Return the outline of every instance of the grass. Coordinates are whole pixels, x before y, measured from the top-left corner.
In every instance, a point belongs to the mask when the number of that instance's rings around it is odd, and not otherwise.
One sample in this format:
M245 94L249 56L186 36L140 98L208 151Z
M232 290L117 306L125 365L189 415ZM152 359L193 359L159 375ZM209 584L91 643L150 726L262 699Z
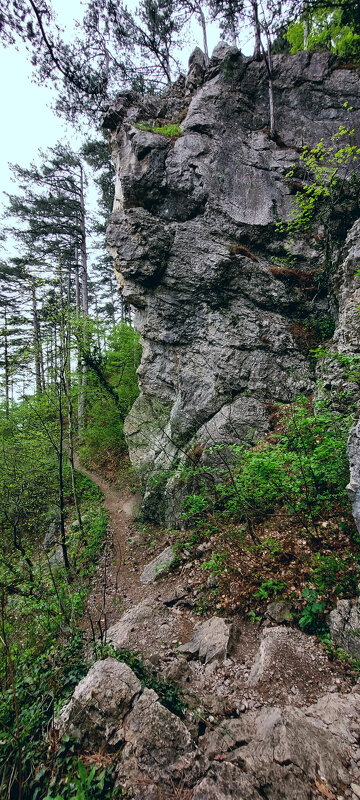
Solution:
M177 123L160 125L153 124L147 123L134 123L134 126L140 130L162 135L170 138L175 139L183 136L183 131Z

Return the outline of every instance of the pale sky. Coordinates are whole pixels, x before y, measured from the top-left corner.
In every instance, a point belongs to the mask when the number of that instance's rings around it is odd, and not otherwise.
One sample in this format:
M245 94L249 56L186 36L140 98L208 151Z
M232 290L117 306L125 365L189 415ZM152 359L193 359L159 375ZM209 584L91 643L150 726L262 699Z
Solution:
M7 163L18 163L26 167L31 160L36 160L39 148L45 149L54 145L58 140L70 142L72 147L80 146L84 139L84 133L80 137L71 126L55 115L51 108L55 98L55 91L48 86L37 86L32 78L32 69L25 48L21 46L18 51L11 47L0 49L0 74L2 78L0 88L0 106L2 110L2 123L0 127L0 212L4 202L3 191L12 192L11 177ZM61 20L61 25L71 29L75 18L81 19L83 12L80 0L54 0L53 5ZM185 70L189 55L197 42L201 47L201 36L196 24L192 25L189 44L183 51ZM208 28L209 47L210 53L220 38L217 26L213 24ZM131 7L137 3L133 0L127 4Z

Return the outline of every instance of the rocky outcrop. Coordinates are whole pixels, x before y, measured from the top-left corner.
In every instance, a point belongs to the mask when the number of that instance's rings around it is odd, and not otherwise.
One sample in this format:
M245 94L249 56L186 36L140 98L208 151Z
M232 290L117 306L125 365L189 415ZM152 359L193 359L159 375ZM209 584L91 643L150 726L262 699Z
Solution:
M341 648L349 655L360 660L360 597L355 600L347 600L345 599L338 601L336 608L330 614L329 626L332 640L335 646Z
M78 684L70 701L64 708L60 715L54 722L54 726L60 737L65 734L78 740L80 744L88 748L104 750L118 746L123 739L122 723L132 705L134 698L141 692L141 683L129 667L113 658L108 658L104 660L96 662L85 677Z
M330 288L316 280L324 259L320 227L292 244L292 268L286 268L284 241L276 234L276 221L287 218L298 183L287 175L303 144L314 145L324 136L328 139L340 124L350 123L344 100L352 106L351 127L360 128L360 86L356 69L337 68L331 56L325 53L274 56L274 89L277 136L269 139L268 85L264 64L242 57L238 51L223 44L215 51L207 70L198 51L194 56L187 81L181 80L164 97L140 97L131 92L120 94L104 120L110 130L116 174L116 197L108 231L108 243L124 298L136 308L135 325L142 335L143 355L139 373L141 393L126 421L125 429L132 461L142 475L144 487L143 511L172 525L179 523L183 485L173 477L152 482L152 477L186 462L195 463L210 458L209 450L218 444L253 442L267 433L269 403L290 401L297 393L310 393L314 387L314 368L307 351L305 321L339 318L335 346L340 348L353 324L352 271L356 258L357 227L344 255L338 254L342 278ZM180 120L183 135L175 139L138 128L137 124ZM343 232L354 222L349 213ZM159 485L166 505L159 502Z
M245 798L265 797L272 800L283 798L287 800L309 800L316 797L336 798L340 794L351 797L350 784L360 774L356 738L359 727L360 694L346 695L325 695L314 705L303 710L290 707L265 709L247 714L238 720L231 720L205 736L202 744L209 757L226 760L250 778ZM239 796L226 789L231 783L228 775L223 781L223 786L219 794L215 793L216 769L209 783L207 796L219 800ZM207 795L195 792L193 796L201 798ZM251 788L251 778L255 783L255 787Z
M340 796L350 798L360 779L360 754L357 743L360 735L360 695L356 692L349 694L328 694L320 698L316 704L302 709L291 706L261 708L244 714L238 719L225 719L218 725L213 718L205 723L206 731L197 741L183 720L164 707L153 689L141 689L140 683L130 668L112 657L95 663L76 689L72 698L54 724L59 736L69 735L80 739L80 744L92 753L107 750L116 753L117 784L123 792L145 800L163 800L167 797L191 796L197 800L255 800L265 796L269 800L309 800L316 797L336 798Z

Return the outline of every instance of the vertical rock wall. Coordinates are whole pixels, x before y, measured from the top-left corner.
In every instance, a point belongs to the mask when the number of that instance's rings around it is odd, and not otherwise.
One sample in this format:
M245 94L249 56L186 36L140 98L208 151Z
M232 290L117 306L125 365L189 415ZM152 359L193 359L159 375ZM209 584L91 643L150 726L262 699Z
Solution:
M354 225L344 256L336 254L338 278L319 285L316 275L325 266L321 227L292 244L292 269L286 269L284 242L276 231L276 221L287 219L297 188L296 179L286 176L304 143L313 146L323 137L328 141L340 124L350 124L344 101L353 107L350 126L360 128L360 87L357 69L337 68L331 56L321 53L274 57L274 89L277 136L269 139L268 89L264 65L242 57L238 50L218 45L206 73L200 50L195 52L186 81L182 77L166 96L142 98L131 92L120 94L104 119L110 131L117 178L115 204L108 230L108 243L124 298L136 308L135 325L142 335L143 354L139 375L141 393L127 419L125 430L132 460L144 479L144 509L174 525L179 513L179 485L172 477L166 489L167 509L160 509L152 481L153 474L172 469L193 454L198 459L210 458L203 449L218 443L253 442L268 431L271 402L288 402L299 393L311 394L315 384L314 366L309 355L309 328L333 318L337 324L334 347L353 349L357 333L350 336L358 321L353 300L353 266L356 256L359 229ZM136 127L180 121L183 135L175 139ZM342 219L342 239L355 220Z

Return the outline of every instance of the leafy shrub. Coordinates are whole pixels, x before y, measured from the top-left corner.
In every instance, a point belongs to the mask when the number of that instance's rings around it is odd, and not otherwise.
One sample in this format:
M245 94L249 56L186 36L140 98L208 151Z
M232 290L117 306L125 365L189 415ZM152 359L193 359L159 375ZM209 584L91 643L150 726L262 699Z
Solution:
M261 599L267 599L270 597L277 597L286 587L286 582L270 578L270 579L262 582L257 592L254 593L254 597L257 597Z
M327 556L317 552L314 557L311 579L316 589L321 594L330 590L337 594L346 594L353 595L356 591L357 585L359 578L359 565L354 555L350 553L344 557L333 555Z
M302 595L306 602L299 620L300 627L309 633L321 633L328 628L327 627L323 617L323 613L326 607L326 601L320 601L318 598L318 590L308 587L307 587L303 590Z
M227 462L227 469L217 469L218 482L214 483L214 470L199 466L193 472L202 490L187 497L183 518L198 519L199 523L207 522L206 515L217 513L224 521L237 520L246 522L250 533L258 520L273 513L277 507L282 507L289 514L295 517L310 537L316 537L318 523L322 516L342 512L348 505L346 487L348 480L347 437L353 419L352 415L341 416L323 401L316 403L313 409L306 397L299 397L293 406L285 409L280 425L285 431L251 450L238 446L231 447L232 461Z
M226 571L227 567L228 554L225 550L224 552L214 553L212 554L211 559L207 562L202 563L201 568L204 570L208 570L211 574L216 576L220 575Z

